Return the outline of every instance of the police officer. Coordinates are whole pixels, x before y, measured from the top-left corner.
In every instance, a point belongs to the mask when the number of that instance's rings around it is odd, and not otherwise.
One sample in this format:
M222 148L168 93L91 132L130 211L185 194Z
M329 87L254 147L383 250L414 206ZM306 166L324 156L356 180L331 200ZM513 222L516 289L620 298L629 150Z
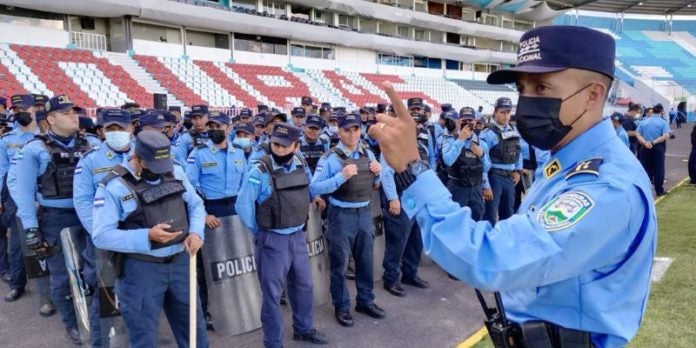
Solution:
M629 138L627 133L625 129L624 129L622 125L624 120L624 116L618 112L613 112L610 118L619 138L626 146L630 148Z
M339 132L339 125L338 127L340 116L338 113L332 113L328 119L327 126L322 130L321 137L329 141L330 148L334 147L338 144L340 139L338 134Z
M80 107L76 107L75 112L78 117L79 127L79 134L87 139L90 145L95 148L99 147L101 143L101 139L97 136L96 127L93 120L85 114L85 110Z
M35 106L32 108L33 100L31 95L16 95L11 97L12 109L18 127L0 137L0 181L3 186L0 196L2 212L2 222L10 231L9 248L8 252L10 273L9 282L10 290L3 299L7 302L14 302L24 294L27 282L21 242L18 234L23 231L19 231L16 222L16 205L8 190L6 182L10 167L16 163L14 157L25 144L34 138L38 130L35 120L32 120L32 114L35 119ZM42 305L39 312L43 316L49 316L55 314L55 307L50 298L50 288L47 277L37 278L37 286L39 290Z
M165 123L164 130L163 128L163 133L169 138L172 145L178 145L178 139L180 135L178 128L178 124L177 117L174 113L170 112L163 112Z
M311 173L314 173L319 160L329 149L329 140L320 137L320 132L323 124L322 120L318 115L310 114L307 118L304 126L303 135L301 138L300 151L306 161Z
M185 163L188 155L193 149L196 146L204 144L208 145L208 131L207 126L209 114L208 105L193 105L191 108L191 112L190 119L193 127L179 137L179 143L177 146L175 159L181 163Z
M313 99L309 96L303 96L301 99L301 107L305 110L305 114L307 115L311 113L317 114L315 110L314 112L313 105Z
M302 128L305 122L306 110L302 107L296 107L292 109L291 113L293 125Z
M475 119L475 113L472 107L465 107L460 110L458 126L445 140L443 146L443 161L447 167L448 177L447 189L451 192L453 201L457 202L460 206L468 206L471 210L473 219L477 221L482 220L484 209L482 190L491 189L485 174L490 166L490 162L485 144L479 144L479 140L473 130ZM445 117L452 120L454 111L449 111Z
M134 102L125 102L120 108L126 110L131 113L131 116L137 109L138 111L141 107L138 103Z
M37 136L35 140L26 144L15 157L16 165L11 166L8 182L8 188L17 205L17 214L21 221L26 238L26 247L35 251L39 257L46 259L50 275L51 296L62 317L67 336L74 344L79 344L80 340L74 308L70 300L70 285L62 251L60 234L62 229L81 225L73 204L73 177L79 158L92 148L84 137L78 135L79 126L73 103L64 94L51 98L47 104L47 120L51 130L45 135ZM40 207L38 217L34 204L36 196ZM78 238L75 242L79 251L84 244Z
M337 146L319 160L310 188L313 196L329 194L328 226L327 237L329 252L331 273L330 290L336 318L340 325L348 327L353 326L353 320L349 310L350 300L345 278L349 256L353 255L357 272L355 276L357 291L355 311L380 319L385 317L385 312L374 303L373 282L373 217L369 206L374 186L378 184L381 167L370 150L360 145L360 117L350 114L340 118L338 131L340 140Z
M665 162L666 142L669 138L670 127L666 120L661 117L659 112L648 116L639 123L636 130L636 137L641 147L639 150L639 157L643 166L654 186L656 195L661 196L665 194L664 186L665 170L664 166Z
M282 313L280 307L280 297L287 280L287 293L293 310L293 340L320 344L327 344L326 338L313 327L312 281L304 227L309 210L310 200L309 182L311 178L308 167L301 157L296 155L301 128L284 123L274 124L270 139L271 147L270 154L264 156L250 168L240 192L236 207L242 221L255 236L255 255L263 299L261 313L261 319L264 336L264 346L269 348L282 347L283 333ZM314 203L324 206L322 198L315 198Z
M254 145L258 146L259 145L267 140L267 137L265 133L265 118L266 118L265 114L257 114L254 118L251 124L254 128Z
M424 111L425 106L421 98L408 98L407 104L412 117L416 120L417 126L417 134L420 146L426 150L428 162L434 169L437 165L437 146L436 141L437 137L433 125L427 125L427 117Z
M243 151L246 160L250 159L250 155L256 150L254 143L254 127L249 124L242 124L234 130L234 138L231 143L236 148Z
M85 265L84 274L86 283L93 289L97 290L96 263L96 254L91 236L93 229L92 209L96 191L99 183L113 168L124 161L131 151L131 143L132 129L130 112L123 109L107 109L102 111L100 122L106 139L99 148L89 151L83 155L76 168L73 180L73 201L78 216L84 228L87 232L85 249L82 254ZM100 323L100 309L98 296L93 296L90 306L90 336L92 345L96 347L108 346L108 328L102 331Z
M631 151L635 154L637 154L638 146L638 141L636 135L637 122L640 118L641 114L641 108L639 104L630 103L627 112L625 115L622 125L626 131L629 138L629 144Z
M240 120L240 125L243 124L250 124L252 120L252 113L251 109L246 108L242 108L239 114Z
M205 215L203 202L189 182L182 168L172 162L170 141L160 132L144 130L137 135L133 154L127 162L115 167L101 182L94 199L94 227L92 238L97 248L112 251L117 255L114 259L118 279L115 288L119 301L121 313L127 327L130 347L155 347L157 342L159 318L163 308L178 346L188 346L189 310L189 255L194 255L203 246ZM200 305L198 302L196 336L197 346L207 347L207 335Z
M493 225L499 220L506 219L514 213L514 204L515 186L519 181L523 163L519 139L520 135L515 127L509 124L512 105L510 98L502 97L496 101L493 117L493 121L488 126L486 130L481 132L480 139L488 150L491 162L491 167L487 173L490 189L483 189L483 195L486 200L484 218Z
M475 222L470 219L470 209L460 207L449 199L449 193L438 181L434 173L419 161L416 143L407 134L413 135L412 122L404 105L398 105L398 118L378 117L383 124L372 128L389 163L395 168L400 185L402 206L410 216L415 216L422 228L425 251L443 268L474 287L500 291L507 319L522 331L522 337L513 337L521 347L527 345L526 339L535 336L535 347L556 347L570 344L575 347L604 347L625 346L638 330L648 297L651 264L655 251L657 225L649 180L634 157L620 142L610 122L602 120L602 112L614 73L615 42L610 36L584 27L566 26L546 26L530 30L521 37L517 67L493 72L488 78L489 83L517 83L520 95L516 113L521 134L533 147L554 151L541 177L534 184L517 214L493 226L486 222ZM395 104L399 103L398 95L389 84L385 84L387 93ZM592 50L586 50L588 41L593 43Z

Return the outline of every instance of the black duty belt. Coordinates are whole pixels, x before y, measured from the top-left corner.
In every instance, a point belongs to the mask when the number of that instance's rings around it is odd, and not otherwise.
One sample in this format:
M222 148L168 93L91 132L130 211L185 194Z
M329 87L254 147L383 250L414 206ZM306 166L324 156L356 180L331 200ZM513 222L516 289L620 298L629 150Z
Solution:
M342 207L335 205L331 205L334 207L349 212L357 213L361 212L365 210L371 209L369 204L369 202L367 206L354 208Z
M231 197L227 197L219 199L208 199L204 200L205 207L206 206L227 206L236 204L237 196L233 196Z
M184 251L169 256L163 257L158 257L144 254L132 253L126 254L126 256L137 260L150 263L167 264L172 263L178 255Z
M513 170L505 170L497 168L490 168L488 173L492 173L500 176L507 177L512 177Z

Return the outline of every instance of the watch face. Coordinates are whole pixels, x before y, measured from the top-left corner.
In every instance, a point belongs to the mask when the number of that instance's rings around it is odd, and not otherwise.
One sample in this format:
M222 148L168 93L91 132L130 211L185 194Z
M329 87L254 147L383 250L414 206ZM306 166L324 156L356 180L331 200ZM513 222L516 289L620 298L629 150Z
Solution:
M429 169L429 168L428 164L424 161L417 161L412 164L411 169L411 174L415 176Z

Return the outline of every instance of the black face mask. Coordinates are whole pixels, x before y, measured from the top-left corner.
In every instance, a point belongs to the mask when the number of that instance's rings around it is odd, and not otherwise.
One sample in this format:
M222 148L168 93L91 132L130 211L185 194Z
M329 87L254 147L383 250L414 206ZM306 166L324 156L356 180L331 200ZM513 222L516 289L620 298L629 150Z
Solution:
M192 129L193 127L192 121L189 119L187 119L183 121L183 126L188 130Z
M226 138L225 131L220 129L216 129L214 130L209 130L208 132L208 136L211 141L215 144L221 144L225 139Z
M454 132L456 128L456 124L454 120L448 119L446 119L445 122L445 127L449 133L453 133Z
M25 127L31 124L32 120L33 120L30 112L19 112L14 114L15 119L20 125Z
M272 157L275 163L279 165L284 165L288 162L293 158L294 154L295 153L291 152L288 154L283 156L279 156L272 152L271 153Z
M159 180L162 176L153 172L146 168L143 168L139 176L147 181L153 182Z
M586 109L579 115L568 125L564 125L560 119L560 110L563 102L573 97L593 84L589 84L565 99L541 97L532 97L520 96L518 100L516 115L517 115L517 123L520 134L529 144L542 150L549 150L563 139L572 129L572 125L584 115L587 111Z

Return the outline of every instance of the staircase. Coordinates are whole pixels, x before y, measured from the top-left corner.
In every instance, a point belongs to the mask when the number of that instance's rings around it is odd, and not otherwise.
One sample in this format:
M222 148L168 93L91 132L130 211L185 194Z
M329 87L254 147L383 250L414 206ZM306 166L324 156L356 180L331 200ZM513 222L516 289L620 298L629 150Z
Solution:
M111 64L120 66L149 93L167 94L167 106L184 106L184 104L173 96L155 80L153 79L151 75L126 53L112 52L101 52L97 53L105 56Z
M314 101L314 104L318 105L323 102L327 102L334 106L344 106L350 109L356 107L353 103L332 91L333 88L328 80L325 79L321 80L318 76L322 76L318 70L312 70L312 74L305 72L292 72L296 76L308 86L312 95L319 99Z

